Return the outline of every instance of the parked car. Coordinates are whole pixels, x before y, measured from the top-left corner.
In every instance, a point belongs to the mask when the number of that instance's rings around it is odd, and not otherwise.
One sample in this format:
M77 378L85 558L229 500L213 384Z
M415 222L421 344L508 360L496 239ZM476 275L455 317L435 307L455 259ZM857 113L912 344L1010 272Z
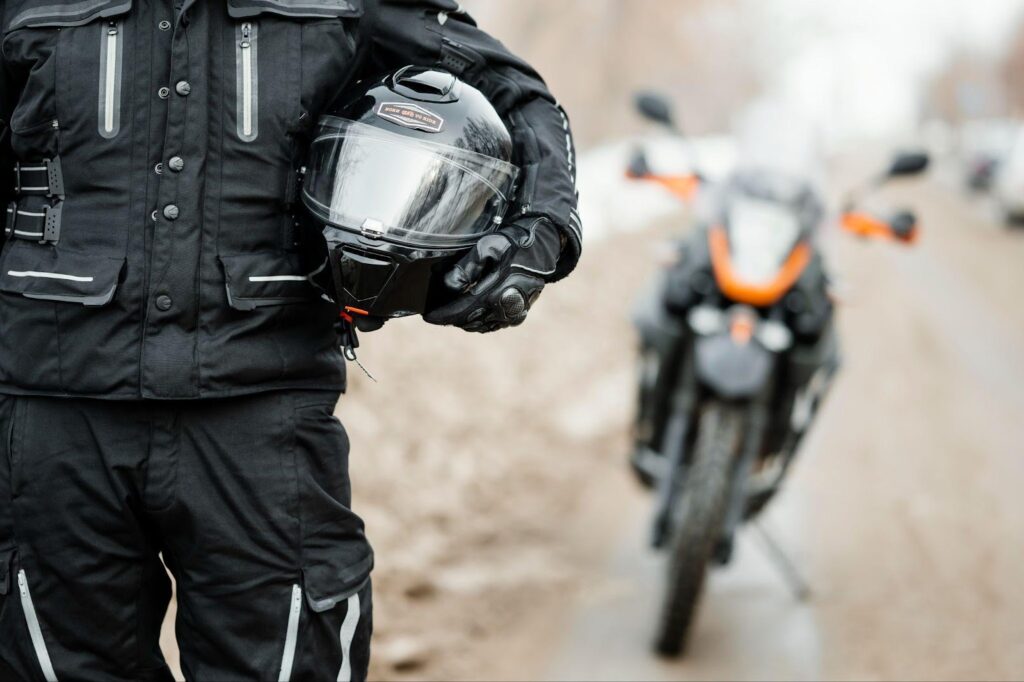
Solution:
M964 180L968 189L975 192L986 192L991 190L998 175L999 168L1013 145L1020 124L1010 119L983 119L969 122L963 126L960 137L960 154L963 164Z
M1024 223L1024 127L1020 127L1009 152L1000 166L994 186L994 196L1008 224Z

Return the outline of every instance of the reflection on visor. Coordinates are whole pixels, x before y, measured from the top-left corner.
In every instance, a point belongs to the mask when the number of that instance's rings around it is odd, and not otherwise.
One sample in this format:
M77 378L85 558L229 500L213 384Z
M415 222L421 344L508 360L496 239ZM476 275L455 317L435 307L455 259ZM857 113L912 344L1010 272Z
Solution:
M321 219L338 227L361 231L368 236L410 241L418 244L451 246L474 240L479 234L495 229L505 212L517 173L515 167L496 159L446 146L423 142L359 124L339 120L322 126L320 135L311 145L311 160L303 188L306 206Z

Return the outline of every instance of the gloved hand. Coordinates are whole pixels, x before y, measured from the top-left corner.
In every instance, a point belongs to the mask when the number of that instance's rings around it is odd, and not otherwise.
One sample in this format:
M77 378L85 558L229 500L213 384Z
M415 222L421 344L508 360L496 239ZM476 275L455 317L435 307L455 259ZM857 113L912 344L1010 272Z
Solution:
M388 321L388 318L373 316L353 316L353 324L359 332L366 333L370 333L381 330Z
M554 274L561 249L561 236L555 226L546 218L526 218L482 238L470 252L460 260L446 276L444 282L450 290L462 293L454 301L426 314L423 318L430 324L456 326L470 332L487 333L523 324L531 307L540 295L549 277Z

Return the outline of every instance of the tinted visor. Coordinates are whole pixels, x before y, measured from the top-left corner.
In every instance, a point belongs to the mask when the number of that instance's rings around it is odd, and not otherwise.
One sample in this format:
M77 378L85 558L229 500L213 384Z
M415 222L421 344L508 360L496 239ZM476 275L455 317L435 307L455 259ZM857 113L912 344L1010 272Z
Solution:
M336 227L361 233L366 236L414 246L448 248L472 244L483 234L499 226L508 206L518 173L517 168L509 163L480 154L387 132L374 127L334 117L324 117L312 144L303 190L304 204L315 217Z

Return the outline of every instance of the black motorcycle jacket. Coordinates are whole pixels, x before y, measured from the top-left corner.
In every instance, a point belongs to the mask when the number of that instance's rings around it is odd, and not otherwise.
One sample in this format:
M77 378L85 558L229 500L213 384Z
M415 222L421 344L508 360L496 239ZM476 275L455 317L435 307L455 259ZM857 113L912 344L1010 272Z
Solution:
M553 281L573 270L581 249L581 230L576 208L574 149L567 119L535 71L478 28L454 0L0 0L2 40L0 79L0 198L6 215L0 271L0 393L163 399L219 397L285 388L344 389L345 369L334 329L336 312L307 281L295 249L297 174L317 120L347 83L411 64L443 67L484 91L510 125L522 174L514 217L547 217L562 235L562 252Z

